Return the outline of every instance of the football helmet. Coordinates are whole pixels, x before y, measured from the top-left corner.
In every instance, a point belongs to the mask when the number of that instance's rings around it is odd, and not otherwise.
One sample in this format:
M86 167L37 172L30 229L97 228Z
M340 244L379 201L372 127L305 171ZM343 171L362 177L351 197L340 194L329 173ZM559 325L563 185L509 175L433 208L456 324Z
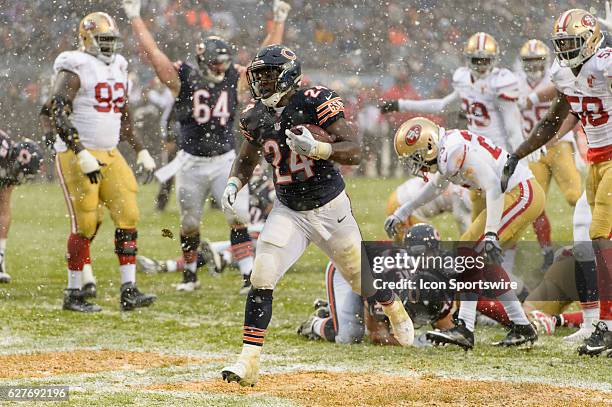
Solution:
M121 46L121 37L114 19L106 13L102 12L95 12L88 15L82 19L79 25L79 39L81 50L95 56L107 64L110 64L114 59L115 53Z
M196 45L196 57L199 68L205 77L213 83L219 83L224 79L226 72L229 68L232 62L232 46L218 36L210 36L205 38Z
M481 77L489 73L493 68L497 62L499 52L499 48L497 42L492 35L482 32L478 32L469 38L464 48L464 55L467 60L468 67L476 77Z
M427 253L435 253L439 250L440 242L440 236L437 230L433 226L426 223L419 223L412 226L407 232L403 240L404 246L410 255L421 255Z
M38 174L41 168L43 157L42 151L37 143L29 139L25 139L17 143L12 146L10 154L10 161L11 163L8 176L18 184L19 184L32 179Z
M301 65L296 55L292 50L285 46L276 44L265 47L260 50L251 62L247 68L247 78L252 95L255 100L261 100L264 105L271 108L275 108L282 98L290 91L299 87L302 76L301 71Z
M531 39L522 46L520 50L520 57L523 70L531 83L537 83L543 78L547 68L550 51L548 47L542 41L535 39Z
M579 67L597 51L602 43L604 38L600 25L596 18L587 11L580 9L572 9L563 13L555 22L552 33L551 38L554 47L554 51L561 66L572 68Z
M425 178L427 172L437 172L437 159L439 150L438 145L440 137L445 130L430 120L423 117L417 117L404 122L399 128L395 134L394 139L394 147L396 153L401 160L407 163L413 175Z

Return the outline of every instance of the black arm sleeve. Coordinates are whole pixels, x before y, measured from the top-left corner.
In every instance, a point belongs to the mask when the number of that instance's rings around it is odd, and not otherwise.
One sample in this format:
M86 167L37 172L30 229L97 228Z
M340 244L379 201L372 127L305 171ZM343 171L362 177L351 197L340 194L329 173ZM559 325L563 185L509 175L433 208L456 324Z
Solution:
M68 147L72 148L75 144L80 142L79 135L77 130L70 121L69 115L72 111L72 102L63 96L57 95L52 99L51 118L52 122L60 138L65 142Z

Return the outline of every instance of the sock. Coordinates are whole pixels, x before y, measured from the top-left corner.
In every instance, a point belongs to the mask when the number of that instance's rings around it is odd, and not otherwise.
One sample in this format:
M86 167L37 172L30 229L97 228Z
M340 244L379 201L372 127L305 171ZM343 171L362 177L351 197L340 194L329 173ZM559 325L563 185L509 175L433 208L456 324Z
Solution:
M270 321L272 314L273 290L263 289L251 289L247 296L245 308L245 312L243 336L243 345L252 345L260 347L263 346L265 334Z
M83 285L90 283L94 283L95 285L95 279L93 275L93 271L92 267L90 263L86 263L83 268L82 275L82 281Z
M586 305L598 303L599 297L597 282L597 275L596 264L594 260L589 261L574 261L575 273L575 282L580 302Z
M196 267L199 268L204 266L205 264L206 266L206 261L202 253L203 252L198 251L197 255L197 259L196 263L197 263Z
M232 263L232 255L230 250L224 250L220 252L220 253L225 261L225 263L230 264Z
M551 226L548 217L544 211L533 223L534 230L537 236L538 241L542 249L545 249L551 246Z
M3 257L6 249L6 245L7 239L0 239L0 257Z
M184 270L196 273L197 268L198 250L200 243L200 237L199 233L194 235L181 235L181 247L183 252L184 266Z
M593 241L593 245L596 257L597 277L597 283L600 301L600 321L605 322L608 328L612 330L612 246L609 246L610 242L608 241L601 242Z
M193 261L195 262L188 262L190 263L185 262L184 265L184 270L189 271L193 273L196 273L197 269L197 261Z
M460 305L458 318L464 321L466 327L469 331L474 332L476 315L477 303L478 295L475 293L460 293Z
M253 265L253 255L254 253L253 244L249 235L246 227L244 228L236 229L232 229L230 235L231 249L233 260L237 263L241 273L244 277L250 275Z
M166 266L167 272L173 272L182 271L184 268L185 263L183 258L182 256L174 260L166 260Z
M326 321L329 318L323 318L315 317L315 320L313 324L313 333L317 336L321 338L325 339L324 333L323 330L323 325Z
M89 250L90 240L87 238L77 234L70 234L67 243L67 253L68 269L81 272L85 264L91 262L89 255Z
M80 270L68 270L68 289L81 289L82 287L82 271Z
M599 319L599 301L587 303L581 303L582 312L583 320L583 325L588 326L594 325L595 321Z
M119 266L120 272L121 284L130 283L135 283L136 277L136 268L135 264L125 264Z
M509 291L499 296L499 300L500 300L504 308L509 319L513 322L518 325L528 325L529 323L521 304L518 299L514 291Z
M572 327L580 327L584 320L583 317L583 313L584 312L580 311L579 312L563 313L561 315L561 326Z
M313 324L313 333L317 336L327 341L331 342L335 342L336 333L333 326L333 322L331 317L323 318L315 317L315 321Z
M210 245L212 249L213 250L217 252L222 252L227 250L231 248L231 242L229 241L218 241L216 242L211 242Z
M505 326L509 324L510 321L503 306L500 301L493 299L483 298L478 300L477 305L477 311L496 321Z

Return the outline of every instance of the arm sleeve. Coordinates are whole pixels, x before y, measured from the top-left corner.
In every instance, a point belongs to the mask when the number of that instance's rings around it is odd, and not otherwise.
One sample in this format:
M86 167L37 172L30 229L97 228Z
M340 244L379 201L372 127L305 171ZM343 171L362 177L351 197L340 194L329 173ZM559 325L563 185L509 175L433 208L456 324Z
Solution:
M449 181L441 177L438 172L425 186L420 193L415 199L404 204L393 213L404 221L411 213L432 200L444 191L448 185Z
M517 149L519 145L523 142L523 138L521 124L521 117L520 112L516 103L512 101L508 101L499 99L497 103L506 133L507 145L513 151Z
M458 110L459 106L458 102L459 100L459 94L457 91L453 91L452 93L443 98L439 99L418 100L400 99L398 102L400 112L438 113L443 113Z

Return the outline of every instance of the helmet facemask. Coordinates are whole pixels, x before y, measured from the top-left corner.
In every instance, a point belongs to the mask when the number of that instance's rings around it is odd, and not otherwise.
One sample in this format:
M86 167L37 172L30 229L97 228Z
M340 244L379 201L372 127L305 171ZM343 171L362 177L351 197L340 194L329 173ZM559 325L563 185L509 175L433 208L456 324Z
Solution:
M416 176L428 180L427 173L433 173L437 172L437 147L428 144L428 148L424 148L414 151L411 155L399 157L400 161L406 165L413 176ZM427 157L433 157L434 158L427 159Z
M212 56L207 56L203 49L201 51L201 46L200 45L196 51L197 64L205 78L214 83L219 83L223 81L227 71L231 65L231 56L227 53L222 53Z
M590 55L586 56L585 53L586 49L585 45L592 34L591 33L587 33L580 36L564 36L554 37L552 41L555 53L561 66L573 68L580 66Z
M526 75L530 83L536 83L542 80L545 74L548 62L546 58L522 58L521 60L522 68Z
M107 64L112 63L118 50L122 48L122 43L120 37L116 34L112 33L93 35L88 33L90 45L89 47L82 45L85 51L95 56Z
M490 57L483 57L471 55L467 56L468 65L469 69L476 78L480 78L485 76L492 70L495 65L495 59Z
M252 95L255 100L260 100L266 107L275 108L281 100L288 92L297 87L301 79L301 74L296 79L288 76L292 74L294 66L294 61L290 61L280 67L276 66L259 65L254 67L251 65L247 70L247 78Z

